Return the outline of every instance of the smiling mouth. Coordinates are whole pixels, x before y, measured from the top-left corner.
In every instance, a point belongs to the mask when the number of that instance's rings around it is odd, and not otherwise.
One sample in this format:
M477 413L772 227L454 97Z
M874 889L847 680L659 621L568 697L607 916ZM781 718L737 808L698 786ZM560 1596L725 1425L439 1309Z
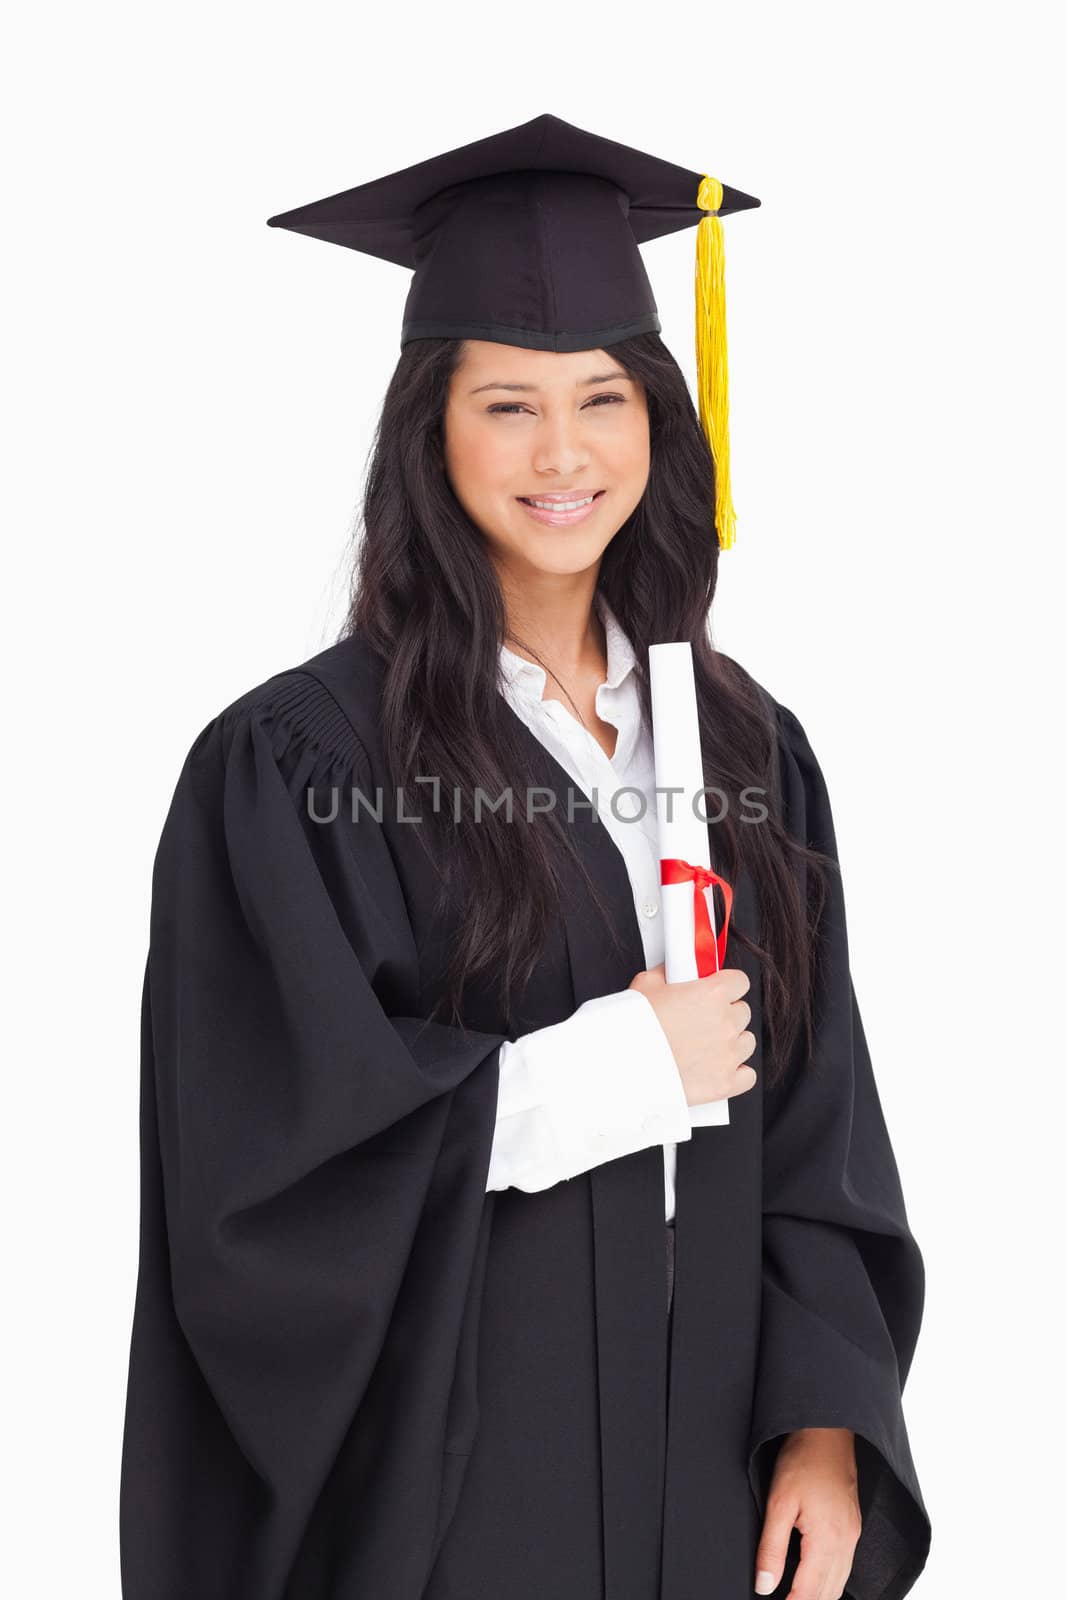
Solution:
M583 495L564 496L556 498L524 497L516 497L523 503L548 511L565 511L581 509L604 494L604 489Z

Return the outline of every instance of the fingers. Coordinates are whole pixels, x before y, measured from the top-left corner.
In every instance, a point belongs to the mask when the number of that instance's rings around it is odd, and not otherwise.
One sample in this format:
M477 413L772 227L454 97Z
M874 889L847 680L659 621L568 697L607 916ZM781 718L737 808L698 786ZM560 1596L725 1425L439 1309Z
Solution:
M753 1068L741 1066L737 1070L734 1084L724 1097L729 1098L747 1092L753 1088L757 1081L757 1074Z
M800 1558L785 1600L841 1600L852 1568L858 1534L824 1517L801 1531ZM756 1555L754 1592L758 1595L772 1595L782 1581L792 1530L808 1521L797 1494L780 1491L769 1496L763 1528Z
M745 1064L756 1048L756 1037L752 1031L746 1029L737 1035L734 1043L737 1065L734 1083L726 1098L749 1092L757 1083L757 1075L755 1069Z
M814 1542L810 1533L801 1537L801 1557L785 1600L842 1600L845 1585L851 1570L851 1562L844 1562L833 1545L821 1547ZM790 1533L786 1531L781 1549L775 1544L765 1546L762 1540L757 1556L754 1592L758 1595L772 1595L782 1581Z
M781 1581L785 1565L791 1533L799 1510L799 1500L780 1494L771 1496L768 1502L762 1531L756 1554L756 1572L754 1588L757 1595L771 1595Z
M744 1063L753 1053L756 1047L756 1039L754 1033L750 1030L746 1030L737 1035L735 1043L738 1064Z
M801 1535L801 1555L786 1600L842 1600L845 1584L851 1570L851 1559L844 1559L837 1541L830 1534L810 1532Z
M716 986L732 1001L739 1000L751 987L750 979L743 970L734 968L722 968L721 970L706 977L695 981Z
M751 986L751 981L747 973L740 969L732 968L727 968L722 970L722 975L728 975L731 981L730 988L735 991L731 995L731 999L739 999L748 992Z
M833 1547L816 1541L816 1536L809 1532L801 1537L801 1556L786 1600L839 1600L841 1589L832 1590L830 1581L835 1570Z

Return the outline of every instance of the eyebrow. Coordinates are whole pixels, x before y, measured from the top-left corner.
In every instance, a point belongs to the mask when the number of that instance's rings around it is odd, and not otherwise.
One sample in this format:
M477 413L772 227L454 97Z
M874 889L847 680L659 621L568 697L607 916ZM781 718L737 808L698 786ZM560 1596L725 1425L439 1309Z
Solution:
M604 373L594 375L584 380L576 382L575 387L578 388L611 381L633 381L628 373L617 369ZM475 394L485 390L494 389L523 392L536 392L540 386L531 384L490 382L479 386L468 393Z

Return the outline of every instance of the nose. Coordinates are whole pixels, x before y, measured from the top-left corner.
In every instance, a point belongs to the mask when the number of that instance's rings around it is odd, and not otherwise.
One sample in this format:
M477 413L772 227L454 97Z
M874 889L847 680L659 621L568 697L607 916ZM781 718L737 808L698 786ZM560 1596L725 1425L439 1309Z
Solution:
M543 416L535 430L531 465L535 473L564 476L569 479L580 473L588 463L588 450L582 439L582 427L580 419L563 408L557 413Z

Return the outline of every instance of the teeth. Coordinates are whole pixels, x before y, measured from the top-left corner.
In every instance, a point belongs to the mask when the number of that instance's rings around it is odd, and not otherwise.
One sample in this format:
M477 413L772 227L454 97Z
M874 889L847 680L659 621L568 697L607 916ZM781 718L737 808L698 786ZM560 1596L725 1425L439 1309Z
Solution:
M554 501L545 501L528 498L527 503L543 509L559 511L571 511L590 503L596 496L590 495L582 499L568 502Z

